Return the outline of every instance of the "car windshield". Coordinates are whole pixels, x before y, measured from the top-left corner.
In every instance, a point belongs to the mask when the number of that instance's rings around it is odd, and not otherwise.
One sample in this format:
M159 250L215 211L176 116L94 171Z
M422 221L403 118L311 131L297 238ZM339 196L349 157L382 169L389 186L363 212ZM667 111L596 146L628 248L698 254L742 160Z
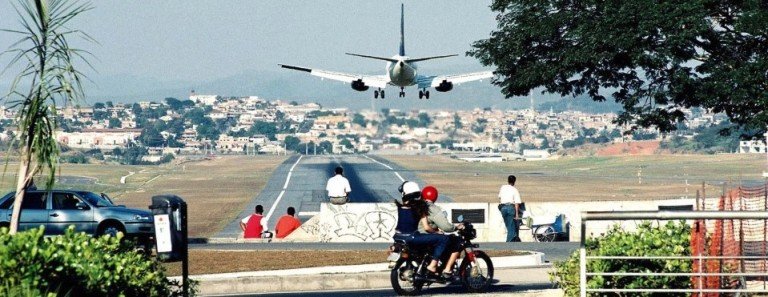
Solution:
M91 192L78 192L78 194L86 200L92 205L96 207L107 207L114 206L111 202L105 199L99 195Z

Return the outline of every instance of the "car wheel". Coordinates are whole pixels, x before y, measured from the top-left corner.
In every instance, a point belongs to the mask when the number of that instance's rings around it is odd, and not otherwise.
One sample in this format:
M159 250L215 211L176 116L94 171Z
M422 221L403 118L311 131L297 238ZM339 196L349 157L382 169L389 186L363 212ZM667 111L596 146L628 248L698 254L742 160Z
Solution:
M118 232L123 232L125 235L125 230L122 225L121 225L117 223L108 223L100 227L98 234L96 234L100 237L106 235L116 237Z

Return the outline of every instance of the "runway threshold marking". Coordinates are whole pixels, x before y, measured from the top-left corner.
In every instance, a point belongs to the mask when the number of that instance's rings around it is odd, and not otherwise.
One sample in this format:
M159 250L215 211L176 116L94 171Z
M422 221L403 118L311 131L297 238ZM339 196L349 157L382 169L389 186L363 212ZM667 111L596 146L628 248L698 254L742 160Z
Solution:
M393 171L394 174L399 178L401 182L404 182L405 180L401 175L390 166L381 162L378 161L366 155L362 155L372 161L381 165Z
M275 200L266 217L264 218L265 222L268 222L274 212L275 209L284 195L291 178L293 170L294 170L303 157L303 155L299 157L295 163L290 169L283 187L282 190L278 196Z

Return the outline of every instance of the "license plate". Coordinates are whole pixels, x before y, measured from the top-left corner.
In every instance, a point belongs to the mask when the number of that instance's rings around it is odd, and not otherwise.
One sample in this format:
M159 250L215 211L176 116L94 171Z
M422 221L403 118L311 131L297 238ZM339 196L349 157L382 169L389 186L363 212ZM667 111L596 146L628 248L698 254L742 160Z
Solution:
M395 252L391 252L387 259L389 261L397 261L400 257L400 253Z

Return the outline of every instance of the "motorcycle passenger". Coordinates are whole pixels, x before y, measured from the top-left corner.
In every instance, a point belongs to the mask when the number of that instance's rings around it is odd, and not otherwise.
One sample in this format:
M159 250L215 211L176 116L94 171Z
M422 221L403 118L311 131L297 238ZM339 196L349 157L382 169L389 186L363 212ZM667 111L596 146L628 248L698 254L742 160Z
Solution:
M442 273L442 278L450 278L453 274L452 268L459 256L461 249L461 241L459 237L451 234L445 235L441 233L453 232L459 229L463 229L463 224L451 224L442 208L434 204L438 197L438 192L436 188L432 186L426 186L421 192L424 200L429 208L428 216L422 219L418 227L420 233L439 234L449 240L447 252L451 252Z
M426 219L429 214L429 207L421 198L421 192L418 185L414 182L404 181L398 189L402 195L402 203L395 200L398 210L398 219L393 238L396 240L403 240L409 245L413 245L428 246L432 247L432 259L426 270L433 274L438 274L437 270L438 260L446 249L449 242L448 237L441 235L422 232L418 232L419 227L419 222Z

